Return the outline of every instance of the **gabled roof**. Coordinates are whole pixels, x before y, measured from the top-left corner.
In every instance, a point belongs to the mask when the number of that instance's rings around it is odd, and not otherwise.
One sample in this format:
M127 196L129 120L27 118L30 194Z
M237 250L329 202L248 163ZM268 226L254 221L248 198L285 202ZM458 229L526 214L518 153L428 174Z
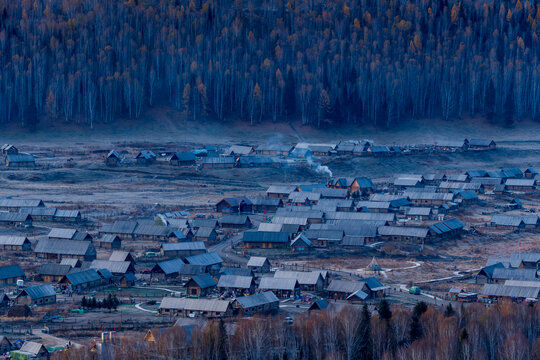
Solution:
M66 276L66 277L72 285L76 286L92 282L100 281L101 277L95 269L91 268L92 269L87 269L75 272L69 273Z
M279 278L283 279L288 278L296 279L300 285L316 285L320 278L322 281L322 277L319 271L301 272L303 271L289 271L277 270L274 275L274 278Z
M107 158L113 157L116 158L120 159L120 156L117 151L113 149L114 150L109 151L108 156L107 154Z
M359 290L361 290L365 286L365 282L353 281L345 280L341 280L333 279L329 285L326 290L329 292L341 292L350 294L354 293Z
M94 269L105 269L109 270L112 274L123 274L127 273L130 269L131 265L131 261L119 261L99 260L93 260L90 267Z
M205 272L205 267L201 265L194 265L181 263L179 268L178 271L179 275L196 275L201 274Z
M248 261L247 265L248 267L252 266L255 267L259 267L264 266L264 264L268 262L268 259L265 257L251 256Z
M415 227L403 226L383 226L378 228L378 233L382 236L396 236L415 237L426 238L428 234L428 229L426 228Z
M91 254L96 252L91 242L87 241L80 241L60 239L55 239L41 238L38 242L34 250L35 253L59 254L64 255L75 255L77 256Z
M166 275L178 273L178 272L180 268L184 263L183 259L177 258L179 259L174 259L160 262L155 265L154 269L158 268L162 270Z
M147 160L154 159L156 158L156 154L149 150L143 150L139 152L136 157L137 159L139 158L143 158Z
M196 311L219 312L225 312L229 309L230 305L229 301L213 299L203 299L185 298L165 297L162 299L159 309L170 309L181 310Z
M343 238L344 234L343 230L323 230L309 229L304 232L305 237L312 240L322 240L337 241L341 241Z
M22 236L0 235L0 245L4 245L21 246L26 243L29 243L29 240L24 236L23 236Z
M44 204L42 200L36 199L0 199L0 207L11 208L35 207L44 207Z
M100 232L116 233L121 234L127 234L132 235L134 232L137 226L138 225L136 221L117 221L113 224L105 224L101 227Z
M76 218L81 215L80 211L78 210L61 209L57 209L54 215L55 217L60 218Z
M186 262L186 263L198 265L204 265L206 266L220 264L224 261L223 260L216 252L209 252L207 253L201 254L187 257L185 258Z
M47 354L48 352L44 345L40 343L29 341L25 341L24 343L19 350L21 352L30 354L37 355L41 352L42 353L44 353L43 349Z
M491 222L497 224L495 225L507 226L511 226L516 227L522 225L520 224L524 224L522 216L510 215L496 214L492 216Z
M32 216L49 216L54 217L58 209L54 208L42 207L44 206L40 207L24 207L20 208L19 212L24 214L28 214Z
M226 275L222 275L219 279L217 286L220 288L228 288L249 289L253 282L253 277L249 276Z
M518 298L538 298L540 295L540 281L538 287L518 286L512 286L493 284L485 284L481 292L481 295L488 296L502 296Z
M129 261L130 257L131 259L132 257L129 251L126 251L114 250L109 257L108 261Z
M24 222L31 218L30 214L26 214L11 212L0 212L0 221L7 222Z
M217 284L213 277L211 275L207 274L200 274L192 277L191 281L195 282L197 285L203 289L212 288L210 287L215 287ZM189 283L189 280L187 284L186 282L186 287Z
M298 281L293 278L282 278L266 277L262 277L259 285L259 289L264 290L287 290L292 291L298 287Z
M348 191L347 189L343 189L323 188L314 188L310 191L312 192L321 194L321 198L327 198L344 199L347 197Z
M28 295L30 298L34 300L42 298L56 295L56 293L52 286L48 284L32 286L26 288L22 290L18 297L24 294Z
M249 231L243 233L243 242L254 242L263 243L261 242L270 243L289 243L289 234L285 232L260 232L262 231L253 232Z
M250 197L249 199L252 204L252 205L261 206L279 206L282 202L283 201L279 198L259 197Z
M16 264L15 265L1 266L0 269L0 280L8 279L18 277L22 277L26 276L20 265Z
M138 224L134 232L135 235L148 236L162 236L166 237L170 235L171 234L173 230L170 228L166 226L157 225L149 224Z
M62 228L52 228L48 235L49 238L55 238L71 240L74 236L77 231L76 229Z
M197 229L194 235L196 237L205 238L209 238L214 232L215 234L215 229L210 227L201 227Z
M100 239L100 243L111 243L118 239L119 241L120 239L117 235L109 234L104 234Z
M506 180L505 185L508 186L513 186L530 187L534 187L535 184L535 180L533 179L516 179L510 178Z
M519 269L507 268L495 268L492 275L492 279L512 280L533 281L538 281L537 271L536 269L518 268ZM540 288L540 282L539 285Z
M196 159L196 157L194 153L190 152L176 152L171 156L169 160L177 160L183 162L191 161L195 161Z
M246 215L241 215L227 214L222 217L219 221L220 224L241 225L243 225L250 221L250 218Z
M165 251L206 251L206 247L204 242L202 241L195 241L193 242L189 242L167 243L163 243L161 246L164 252Z
M290 245L291 247L302 246L302 242L305 246L310 247L312 246L311 242L305 235L301 234L299 234L292 240Z
M247 308L251 308L261 306L268 304L279 302L279 300L272 291L267 291L256 294L240 297L236 299L242 308L246 309Z
M8 154L7 157L8 161L11 162L35 162L35 159L33 155L32 154L24 153L20 153L16 154Z
M272 185L267 189L266 193L269 194L274 194L272 193L279 194L284 194L288 195L293 192L297 190L297 186L292 185Z
M73 268L69 265L55 264L43 264L38 268L37 273L41 275L63 276L67 274Z

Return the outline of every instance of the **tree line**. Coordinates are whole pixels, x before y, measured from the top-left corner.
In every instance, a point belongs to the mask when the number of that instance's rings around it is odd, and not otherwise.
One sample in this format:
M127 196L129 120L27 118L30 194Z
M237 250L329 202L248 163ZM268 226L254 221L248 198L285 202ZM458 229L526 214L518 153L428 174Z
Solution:
M340 310L309 311L296 317L293 324L285 323L282 316L258 316L242 319L235 323L227 323L223 320L210 321L203 327L186 332L181 328L175 327L161 331L153 328L154 342L143 341L143 335L120 338L118 342L106 348L105 358L142 360L149 359L183 359L218 360L236 359L265 360L311 359L318 360L516 360L540 360L540 305L497 304L488 308L480 304L472 304L455 308L449 305L445 308L433 307L420 302L412 310L401 306L392 307L383 299L372 312L367 306L361 307L347 306ZM98 356L86 348L57 353L53 358L75 360L92 359Z
M118 116L139 117L146 108L169 104L195 119L208 115L218 118L241 118L252 123L297 118L304 124L320 126L337 122L366 123L390 127L407 118L483 116L508 125L525 118L540 119L540 93L539 36L540 4L535 0L457 1L453 0L381 1L265 0L214 1L210 0L20 0L0 0L0 123L18 122L23 126L34 125L42 119L52 122L83 123L110 122Z

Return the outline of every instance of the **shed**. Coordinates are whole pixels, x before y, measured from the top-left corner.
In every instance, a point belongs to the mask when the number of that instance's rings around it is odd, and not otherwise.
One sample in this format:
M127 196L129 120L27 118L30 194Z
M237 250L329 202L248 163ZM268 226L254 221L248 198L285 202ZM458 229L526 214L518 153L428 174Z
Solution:
M16 303L20 305L22 304L27 305L32 304L39 305L43 305L52 304L56 303L56 293L52 286L48 284L43 285L31 286L24 289L17 295L16 299Z

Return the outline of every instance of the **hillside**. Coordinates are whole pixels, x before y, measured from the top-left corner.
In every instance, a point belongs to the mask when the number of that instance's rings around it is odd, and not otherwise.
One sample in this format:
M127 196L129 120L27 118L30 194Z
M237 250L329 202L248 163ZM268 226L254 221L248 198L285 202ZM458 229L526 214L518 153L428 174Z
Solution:
M537 22L540 18L540 4L496 0L491 2L432 0L418 2L406 1L314 1L218 2L170 1L42 0L17 2L0 0L0 124L12 123L27 126L67 123L84 124L109 123L118 118L144 118L146 108L171 106L196 120L205 115L221 120L233 117L251 123L298 119L304 124L326 127L342 122L371 124L390 128L409 118L454 118L486 116L490 122L508 125L523 119L537 119L540 94L539 54Z

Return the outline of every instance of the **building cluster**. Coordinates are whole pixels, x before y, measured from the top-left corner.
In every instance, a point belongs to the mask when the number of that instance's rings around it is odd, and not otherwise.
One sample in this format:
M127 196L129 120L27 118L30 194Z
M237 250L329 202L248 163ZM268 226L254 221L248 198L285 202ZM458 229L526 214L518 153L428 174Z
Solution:
M367 301L384 297L387 289L377 278L371 277L360 280L345 280L331 277L327 270L299 271L272 270L270 263L266 257L251 257L245 268L232 268L222 267L217 263L218 257L213 255L214 260L200 263L186 257L186 264L176 260L157 264L152 273L158 276L168 277L182 283L186 291L186 297L177 297L171 296L163 298L159 307L160 315L188 317L223 317L239 315L252 315L257 313L278 312L280 300L304 297L315 299L341 300L353 303Z
M19 152L18 148L11 144L5 144L0 147L0 155L3 156L5 166L11 168L22 168L35 167L35 160L34 155L27 153Z
M264 167L280 167L288 164L287 159L310 159L314 157L347 156L369 156L384 157L434 152L443 152L493 150L497 147L493 140L481 139L462 139L457 141L442 142L428 145L398 146L375 145L372 140L350 140L327 143L309 143L301 142L294 145L286 145L278 143L255 146L245 145L233 145L221 148L209 146L191 151L177 152L162 152L164 159L172 166L193 167L197 166L202 169L239 167L243 168ZM152 150L142 150L133 158L138 165L151 165L157 161L158 157ZM110 150L105 159L105 163L112 166L127 163L130 159L121 155L115 150Z

